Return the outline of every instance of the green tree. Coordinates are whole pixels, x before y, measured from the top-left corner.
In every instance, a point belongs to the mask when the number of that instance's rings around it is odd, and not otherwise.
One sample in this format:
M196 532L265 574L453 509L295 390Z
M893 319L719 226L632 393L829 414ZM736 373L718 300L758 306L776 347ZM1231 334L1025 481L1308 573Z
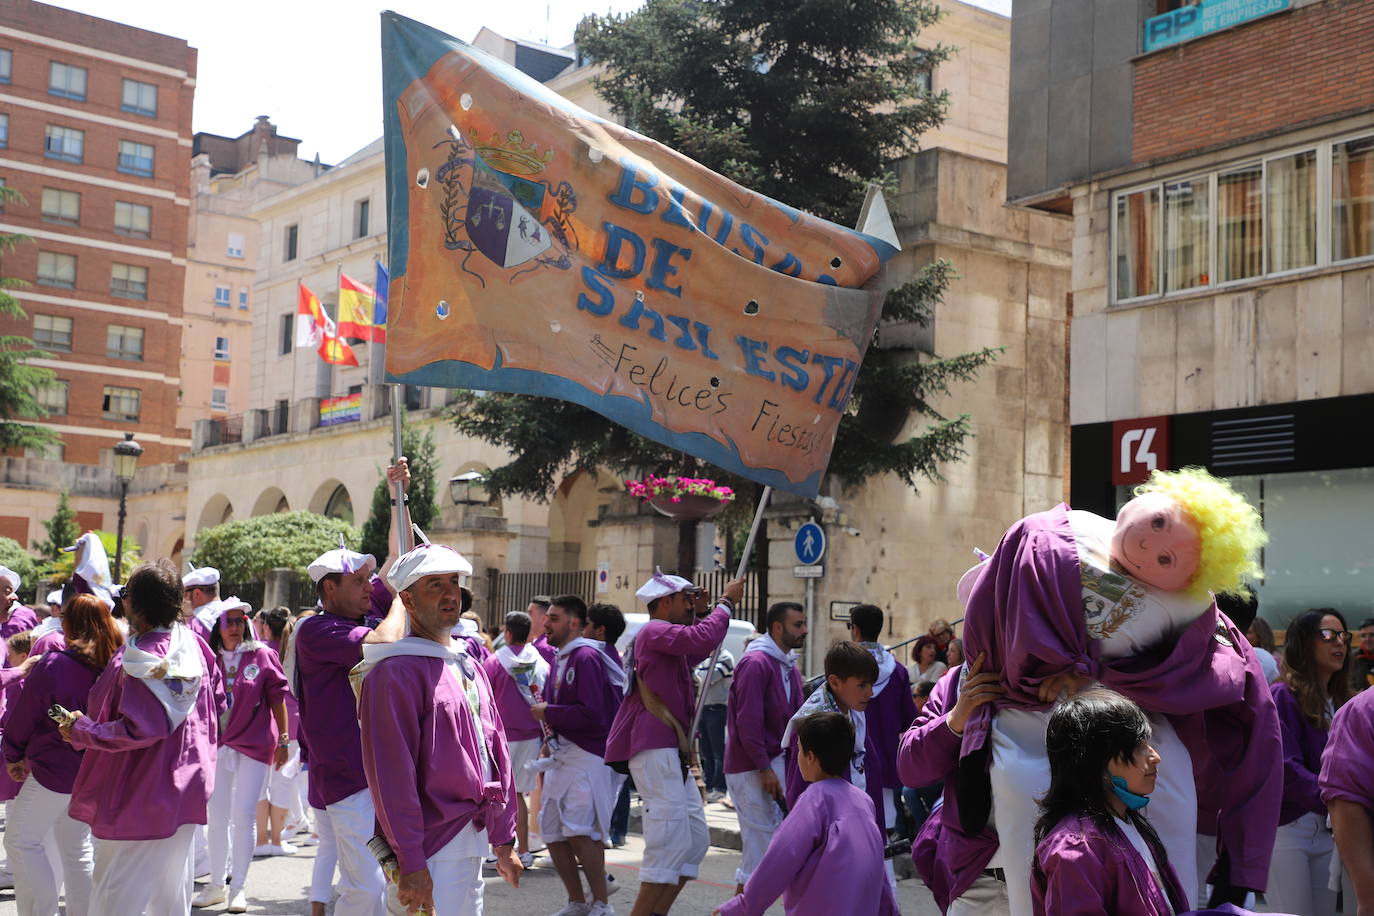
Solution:
M4 333L0 338L0 449L19 448L45 448L60 441L60 437L49 429L13 420L41 419L47 416L47 410L37 402L36 391L52 383L56 377L51 370L30 365L30 360L51 355L35 347L31 337ZM0 276L0 323L26 321L28 316L9 290L29 285L21 279ZM25 235L0 232L0 258L31 239ZM23 197L14 189L0 184L0 208L7 204L23 202Z
M71 546L82 533L75 520L75 513L70 505L68 492L64 490L60 492L58 504L52 518L42 523L48 534L47 540L34 543L34 549L49 560L58 560L62 555L63 548Z
M636 13L585 18L576 31L579 50L607 66L597 90L631 126L739 182L796 207L852 226L869 183L894 186L890 163L917 150L919 134L943 121L948 94L924 92L922 77L953 52L948 47L917 44L918 32L941 15L933 0L650 0ZM839 426L829 473L849 487L877 474L892 472L915 489L919 478L939 482L941 465L964 458L971 427L969 415L944 416L932 403L956 382L969 380L1001 351L997 347L945 358L917 353L901 329L927 326L954 273L953 264L936 260L886 295L881 320L884 331L871 346ZM680 453L648 441L585 408L561 401L519 395L463 393L452 412L459 431L505 447L516 457L490 474L491 492L547 498L569 470L605 468L622 475L648 471L708 474L748 493L756 488ZM748 518L751 500L740 499L727 515L727 528ZM913 413L926 422L915 435L901 435Z
M39 568L38 575L46 582L53 586L66 582L73 575L75 563L75 552L67 553L59 551L58 557ZM141 547L126 533L123 542L123 551L121 563L121 576L126 577L141 561ZM117 537L117 533L98 530L94 530L105 550L109 562L111 574L113 574ZM77 538L73 537L71 541L66 542L63 546L70 546Z
M358 529L346 522L306 511L294 511L232 521L199 531L196 535L197 546L190 559L195 566L212 566L220 570L223 581L238 583L260 580L273 568L292 568L304 575L307 565L322 553L338 546L340 534L351 549L356 549L360 539Z
M439 510L436 498L437 460L432 431L406 424L402 428L402 453L408 458L411 475L408 504L412 522L427 533ZM391 490L383 474L374 491L369 516L361 531L361 550L376 557L380 566L385 564L389 551L388 537L391 526Z
M14 571L21 579L19 594L26 603L31 603L36 590L36 564L33 556L16 541L7 537L0 537L0 566L4 566Z

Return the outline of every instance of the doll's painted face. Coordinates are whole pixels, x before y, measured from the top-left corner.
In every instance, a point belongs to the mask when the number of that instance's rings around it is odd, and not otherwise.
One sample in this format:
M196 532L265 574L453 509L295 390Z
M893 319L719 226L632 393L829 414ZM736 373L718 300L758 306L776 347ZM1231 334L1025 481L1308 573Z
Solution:
M1157 589L1175 591L1186 588L1197 572L1200 558L1200 536L1195 522L1179 503L1163 493L1149 493L1130 500L1118 513L1111 545L1112 559L1131 576Z

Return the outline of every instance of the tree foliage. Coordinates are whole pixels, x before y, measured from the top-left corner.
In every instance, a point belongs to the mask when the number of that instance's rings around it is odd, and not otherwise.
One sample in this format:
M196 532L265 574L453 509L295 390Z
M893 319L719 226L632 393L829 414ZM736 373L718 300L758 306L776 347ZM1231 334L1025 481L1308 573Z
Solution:
M852 226L870 183L892 186L891 162L917 150L920 133L942 122L949 98L924 91L922 76L953 52L944 46L918 43L918 33L941 15L934 0L649 0L635 13L584 18L577 30L578 51L606 66L597 89L630 127L751 188L792 206ZM957 381L968 381L1000 351L988 349L941 359L913 350L910 334L883 333L870 348L839 426L829 472L844 485L855 486L872 475L893 472L914 489L920 479L941 480L940 465L963 458L971 427L968 415L944 416L932 403ZM569 471L605 468L620 475L669 471L724 480L744 492L754 489L740 479L641 437L583 407L560 401L512 394L464 393L452 412L460 432L503 446L515 457L489 477L493 493L548 498ZM953 264L938 260L886 295L880 323L886 328L927 326L954 273ZM916 435L902 436L912 413L926 421Z
M35 574L36 570L36 562L32 555L19 543L8 537L0 537L0 566L4 566L14 571L21 578L21 585L18 591L22 600L31 601L36 588Z
M70 505L68 492L64 489L59 496L58 504L51 519L41 522L49 535L45 541L37 542L32 546L38 553L50 560L56 560L62 556L63 548L73 545L81 533L75 519L75 513Z
M402 453L407 456L411 474L411 482L408 494L408 505L412 522L427 533L439 511L436 494L438 465L432 431L406 424L402 431ZM389 551L388 539L391 525L391 491L384 475L374 490L369 515L361 531L361 550L376 557L380 566L385 564Z
M231 521L201 530L196 535L197 545L191 559L195 566L212 566L220 570L222 581L237 583L263 580L268 571L275 568L293 568L303 575L308 564L321 554L338 546L340 533L350 549L356 549L361 539L358 529L343 521L306 511L294 511Z
M37 401L36 390L54 382L55 375L51 370L30 365L30 360L51 355L34 346L32 338L22 335L0 334L0 449L19 448L45 448L60 441L60 437L49 429L13 420L43 419L48 413ZM0 320L25 321L27 314L9 290L29 285L20 279L0 276ZM0 257L11 252L19 245L32 240L28 236L0 232ZM0 184L0 206L23 201L22 196L14 189Z

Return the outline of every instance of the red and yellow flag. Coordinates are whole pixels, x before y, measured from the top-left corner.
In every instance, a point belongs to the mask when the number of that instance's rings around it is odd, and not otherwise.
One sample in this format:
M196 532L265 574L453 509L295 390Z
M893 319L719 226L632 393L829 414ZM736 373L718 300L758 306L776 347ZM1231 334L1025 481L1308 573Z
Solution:
M327 318L317 296L301 282L298 286L298 306L296 314L295 343L296 347L317 347L322 343Z
M344 274L340 274L338 309L338 332L340 337L374 341L385 343L385 323L377 323L375 314L376 294L372 288Z
M325 362L338 365L359 366L356 356L350 345L333 333L331 327L326 330L323 340L316 351ZM333 325L332 321L328 324Z

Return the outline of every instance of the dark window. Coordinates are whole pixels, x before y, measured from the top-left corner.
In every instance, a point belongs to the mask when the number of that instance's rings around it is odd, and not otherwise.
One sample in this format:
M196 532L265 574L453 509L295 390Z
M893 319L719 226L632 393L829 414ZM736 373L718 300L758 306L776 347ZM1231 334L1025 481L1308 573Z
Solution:
M293 348L295 317L295 313L289 312L282 316L279 340L279 355L285 355L291 353Z
M284 251L284 261L292 261L297 258L298 250L298 239L299 229L298 225L294 224L286 227Z

